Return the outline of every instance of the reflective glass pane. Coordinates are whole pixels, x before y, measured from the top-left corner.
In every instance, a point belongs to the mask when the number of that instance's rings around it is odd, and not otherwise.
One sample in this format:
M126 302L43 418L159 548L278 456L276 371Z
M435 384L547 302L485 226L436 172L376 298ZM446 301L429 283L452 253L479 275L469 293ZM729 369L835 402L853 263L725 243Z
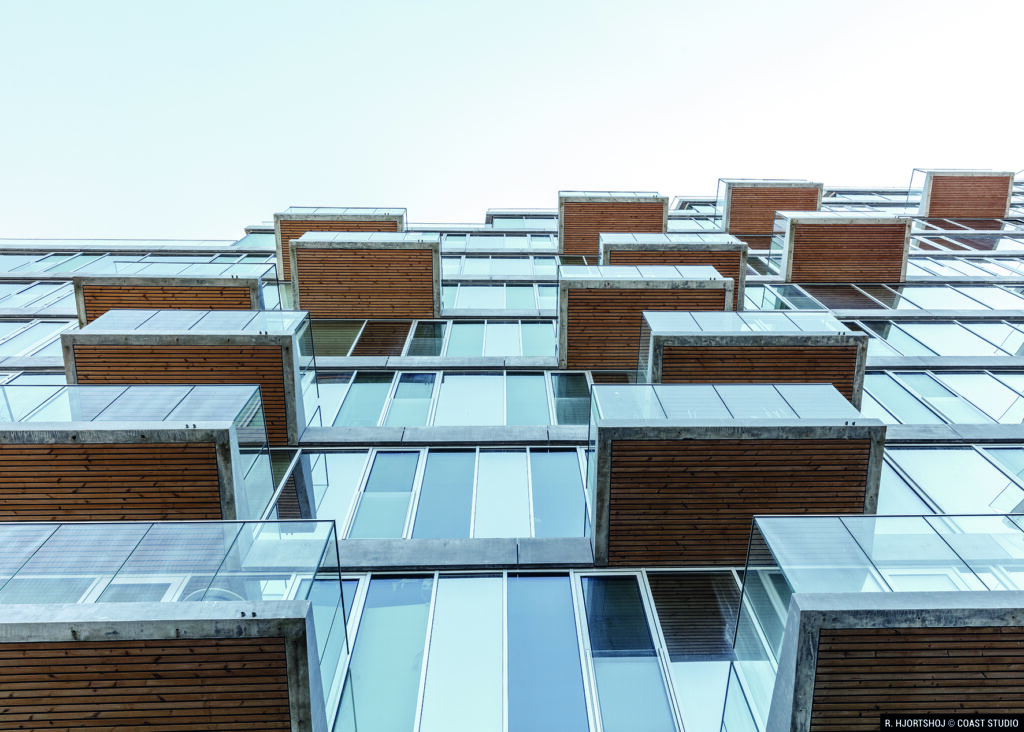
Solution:
M1024 492L1005 475L980 454L968 447L943 447L939 448L887 448L887 454L938 507L942 513L957 514L986 513L1011 513L1023 510Z
M452 357L480 357L483 351L484 323L453 323L445 356Z
M367 457L367 451L324 453L312 457L305 455L299 459L312 460L311 471L315 494L318 498L316 517L335 521L339 529L345 525L356 490L361 480Z
M888 374L882 373L866 374L864 384L866 391L901 422L911 424L940 424L943 420L926 407Z
M902 328L913 337L919 340L940 356L988 356L1003 355L1002 351L965 328L956 323L915 322L902 324Z
M400 377L395 393L392 398L384 424L390 426L414 426L425 425L431 402L434 387L435 373L402 373Z
M547 390L543 373L532 374L508 373L506 377L506 425L545 425L550 423L548 407Z
M586 577L582 580L587 621L603 728L608 732L662 732L675 729L663 680L635 578L630 576L617 577Z
M479 457L474 537L527 537L531 536L530 509L527 475L527 456L525 450L509 451L482 451Z
M560 537L583 536L586 519L586 511L579 460L575 450L548 451L532 450L530 456L535 532L536 537Z
M474 451L445 452L431 451L427 458L413 531L413 538L469 538L470 528L476 455Z
M416 327L406 355L411 356L440 356L447 323L443 322L419 322Z
M570 584L566 576L510 576L507 581L508 651L508 732L584 732L588 730L587 715Z
M356 375L348 390L343 403L334 422L334 426L373 426L377 424L388 393L391 387L393 376L392 372L367 372L359 371Z
M951 423L992 423L991 419L975 407L961 398L938 382L928 374L916 372L899 373L899 379L909 386L931 406L943 413Z
M420 732L501 732L503 725L503 581L501 577L442 577L438 582L423 698Z
M505 289L505 306L511 310L532 310L537 308L533 287L531 286L509 285Z
M434 419L434 426L454 426L499 425L504 424L504 374L485 373L473 374L455 374L445 373L441 384Z
M1024 422L1024 400L1014 391L998 381L989 374L981 373L952 373L936 372L934 377L979 407L998 422L1008 424L1019 424ZM965 419L956 421L970 421Z
M422 669L426 630L433 582L433 578L391 579L380 578L370 582L353 650L351 662L334 728L335 732L363 732L367 730L411 730L414 724Z
M349 537L354 538L402 538L408 507L420 452L378 452L374 459Z
M483 356L491 356L512 357L521 355L520 338L520 329L517 322L488 322L485 329L486 331Z
M553 323L549 321L541 322L523 322L521 326L522 338L522 355L528 357L553 357L556 351L555 340L555 331Z
M551 377L554 394L556 418L557 424L588 424L590 412L590 395L586 377L583 373L553 373Z

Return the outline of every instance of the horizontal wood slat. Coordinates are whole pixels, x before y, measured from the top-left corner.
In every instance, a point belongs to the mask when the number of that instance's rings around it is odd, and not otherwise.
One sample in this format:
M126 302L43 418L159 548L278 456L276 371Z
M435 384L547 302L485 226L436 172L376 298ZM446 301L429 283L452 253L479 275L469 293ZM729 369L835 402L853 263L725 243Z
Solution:
M291 267L290 263L291 247L291 242L308 232L398 232L398 224L397 220L363 221L300 220L280 220L280 225L282 248L282 280L288 283L291 279Z
M930 195L926 215L930 217L969 218L1001 218L1007 215L1009 195L1012 184L1010 176L965 176L935 175L932 179Z
M313 249L299 248L297 255L299 305L314 318L434 318L433 253L429 250Z
M222 518L216 449L211 443L25 445L0 443L0 521L155 520L218 520Z
M725 311L726 307L725 290L719 289L568 289L566 337L567 368L596 369L637 369L640 330L643 311Z
M686 440L614 441L611 452L609 534L609 565L646 566L735 566L744 564L753 514L862 513L870 449L869 440L816 439L724 440Z
M562 217L563 253L597 258L599 254L599 234L604 233L663 233L664 221L664 204L660 202L599 202L565 201L562 206Z
M791 281L804 283L827 282L898 282L902 280L902 268L906 243L906 225L902 221L889 224L816 224L794 223Z
M754 187L750 188L732 187L731 192L728 232L742 239L746 236L755 237L763 237L772 235L776 212L780 210L789 211L818 211L819 191L817 187L796 188L792 187ZM756 239L748 243L761 248L765 248L765 241Z
M733 638L737 610L740 598L739 588L730 572L652 572L648 574L649 584L668 652L671 661L733 660Z
M78 384L260 384L269 442L276 445L287 444L287 420L285 406L283 354L280 346L116 345L88 345L78 344L73 347Z
M740 251L704 250L689 246L675 250L613 250L609 252L609 265L663 265L708 266L714 267L719 274L733 280L734 290L738 289L743 259ZM734 299L729 309L736 309ZM740 293L734 291L734 298Z
M951 627L947 628L902 628L824 629L820 630L810 724L811 732L879 729L879 715L885 713L1018 713L1024 710L1024 627Z
M201 310L249 310L253 306L249 287L192 286L94 285L84 285L82 289L85 308L86 322L92 322L110 309L178 309Z
M852 400L857 356L857 348L850 346L822 347L764 347L760 346L740 347L686 347L666 346L663 350L661 383L831 383L847 400Z
M119 730L138 729L186 732L197 730L291 730L285 644L282 638L197 639L0 644L0 730Z

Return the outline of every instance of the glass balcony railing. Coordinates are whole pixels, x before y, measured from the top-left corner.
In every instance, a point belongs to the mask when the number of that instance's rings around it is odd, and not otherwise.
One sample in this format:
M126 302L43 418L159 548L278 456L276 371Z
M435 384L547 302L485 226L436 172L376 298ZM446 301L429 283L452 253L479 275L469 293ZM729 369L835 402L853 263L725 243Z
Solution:
M0 604L47 604L258 601L306 600L312 604L313 620L325 696L330 692L334 674L348 652L342 587L338 567L337 546L333 521L296 521L292 522L30 523L0 523Z
M792 593L934 592L1023 590L1024 586L1024 515L967 515L877 516L852 515L848 516L763 516L755 518L749 547L735 641L737 685L741 685L756 718L766 721ZM727 699L726 716L736 713Z

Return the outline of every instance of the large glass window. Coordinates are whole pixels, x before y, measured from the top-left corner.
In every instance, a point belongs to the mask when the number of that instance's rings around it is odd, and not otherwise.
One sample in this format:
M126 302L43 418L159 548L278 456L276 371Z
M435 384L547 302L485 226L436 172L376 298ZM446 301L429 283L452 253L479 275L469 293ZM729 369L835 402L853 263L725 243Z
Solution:
M403 536L407 513L420 452L378 452L375 457L349 534L349 538L399 538Z

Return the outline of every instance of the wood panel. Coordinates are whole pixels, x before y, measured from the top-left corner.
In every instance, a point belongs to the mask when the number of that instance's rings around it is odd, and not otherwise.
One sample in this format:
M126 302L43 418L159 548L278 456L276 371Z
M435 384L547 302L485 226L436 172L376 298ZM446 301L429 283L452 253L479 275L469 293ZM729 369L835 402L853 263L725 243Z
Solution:
M642 311L725 311L726 307L725 291L720 289L585 289L568 289L567 324L567 369L636 369L637 363Z
M84 285L82 289L87 324L111 309L177 309L200 310L248 310L253 307L249 287L192 286Z
M906 242L906 225L903 221L890 224L816 224L794 223L791 281L804 283L825 282L856 282L869 283L901 281L902 267Z
M562 253L569 255L580 255L597 258L599 254L599 234L604 233L663 233L665 204L661 202L590 202L565 200L562 205Z
M433 252L428 249L313 249L299 248L297 255L299 305L314 318L434 318Z
M285 402L283 354L280 346L136 345L92 345L76 344L73 349L78 384L258 384L261 388L262 401L269 442L275 445L287 444L287 422Z
M674 250L610 250L609 255L609 265L672 265L695 266L712 266L723 277L732 278L734 285L734 299L737 294L743 260L740 251L714 250L703 250L689 246ZM729 308L735 310L735 298Z
M775 215L777 211L818 211L819 187L754 187L748 188L732 187L728 231L742 240L746 237L767 237L773 233ZM750 243L760 249L766 248L766 240L755 239Z
M0 445L0 521L161 520L218 520L222 518L216 449L212 443L118 444L4 444Z
M661 383L831 383L847 400L852 400L857 356L857 350L855 346L811 347L794 346L782 347L751 346L745 347L688 347L666 346L663 350Z
M767 440L687 440L613 441L611 453L609 535L609 564L631 566L742 566L745 561L752 517L757 514L862 513L870 449L867 439L789 439Z
M281 234L282 250L282 281L291 282L291 267L290 262L291 242L308 232L399 232L397 220L360 221L310 220L283 220L279 221Z
M12 643L0 643L0 730L114 730L143 729L165 732L191 732L195 730L291 730L285 644L282 638L194 639Z
M934 175L932 179L927 216L932 217L957 218L1001 218L1006 216L1012 181L1010 176L978 176Z
M881 713L1020 713L1024 708L1024 627L948 627L944 628L900 628L824 629L820 631L810 724L811 732L879 730L879 718Z

